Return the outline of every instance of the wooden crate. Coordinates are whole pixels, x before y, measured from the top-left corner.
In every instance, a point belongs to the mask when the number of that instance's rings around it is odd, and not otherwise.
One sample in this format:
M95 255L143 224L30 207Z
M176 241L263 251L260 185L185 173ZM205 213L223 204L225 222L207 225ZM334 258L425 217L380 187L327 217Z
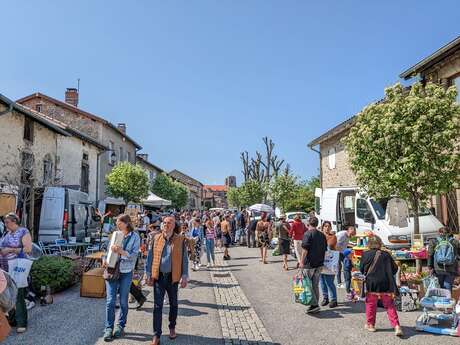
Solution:
M105 298L106 294L105 285L105 281L103 277L104 268L99 267L92 269L87 272L83 273L81 281L80 292L80 296L83 297L101 298Z

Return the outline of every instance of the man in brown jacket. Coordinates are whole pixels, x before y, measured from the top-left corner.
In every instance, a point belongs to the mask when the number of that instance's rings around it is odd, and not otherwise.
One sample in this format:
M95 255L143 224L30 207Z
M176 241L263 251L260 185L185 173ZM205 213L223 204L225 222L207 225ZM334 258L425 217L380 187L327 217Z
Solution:
M187 286L188 278L188 262L187 253L184 236L175 233L174 231L176 224L174 217L169 216L164 219L163 223L162 232L154 237L147 256L145 271L148 283L154 290L154 335L152 345L159 345L162 332L162 315L164 296L167 291L168 295L170 308L169 317L169 338L174 340L177 336L175 331L178 308L178 289L179 283L182 289Z

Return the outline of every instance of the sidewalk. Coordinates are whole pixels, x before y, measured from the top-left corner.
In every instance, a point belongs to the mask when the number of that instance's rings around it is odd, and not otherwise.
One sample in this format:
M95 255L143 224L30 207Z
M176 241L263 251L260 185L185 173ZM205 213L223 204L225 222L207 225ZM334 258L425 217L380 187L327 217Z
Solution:
M102 339L105 316L105 299L80 298L78 285L71 289L54 296L54 304L44 307L37 306L29 312L29 328L25 334L18 335L13 331L11 336L2 344L9 345L97 345L107 344ZM164 331L166 335L162 337L162 344L191 345L216 345L223 344L218 312L209 271L204 269L198 272L191 272L191 280L188 288L179 290L179 313L177 329L178 337L174 342L167 337L167 321L169 309L165 304L163 321ZM130 344L149 345L152 339L153 326L153 295L149 286L144 291L149 292L146 302L141 310L130 309L128 316L128 321L125 338L112 341L111 344L124 345Z

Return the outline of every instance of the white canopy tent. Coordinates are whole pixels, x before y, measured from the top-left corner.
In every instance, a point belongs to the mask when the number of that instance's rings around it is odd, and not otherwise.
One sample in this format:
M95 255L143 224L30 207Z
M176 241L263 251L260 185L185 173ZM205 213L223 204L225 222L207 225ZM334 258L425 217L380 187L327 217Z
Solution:
M169 206L172 204L170 200L167 200L160 197L150 192L148 198L142 201L143 206L144 205L149 206L158 206L156 207L163 206Z

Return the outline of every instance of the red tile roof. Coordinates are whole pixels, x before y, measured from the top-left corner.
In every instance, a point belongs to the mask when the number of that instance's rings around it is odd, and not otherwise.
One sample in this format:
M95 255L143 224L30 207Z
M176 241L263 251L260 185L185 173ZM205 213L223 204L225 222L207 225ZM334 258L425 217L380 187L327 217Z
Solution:
M225 185L204 185L204 188L214 192L226 192L228 191L228 187Z

